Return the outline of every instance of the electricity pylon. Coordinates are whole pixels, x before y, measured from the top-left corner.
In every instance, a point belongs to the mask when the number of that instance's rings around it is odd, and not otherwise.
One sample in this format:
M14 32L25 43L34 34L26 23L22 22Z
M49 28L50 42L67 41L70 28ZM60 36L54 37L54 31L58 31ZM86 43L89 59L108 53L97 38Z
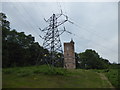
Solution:
M63 59L63 53L62 46L60 38L60 35L64 33L66 31L64 26L64 30L58 30L58 27L68 21L71 22L68 20L68 16L64 15L62 12L62 10L60 14L53 14L48 20L44 19L49 25L43 29L38 28L41 30L41 31L45 33L46 34L42 37L43 36L39 36L44 40L43 43L43 48L49 50L50 54L51 55L47 57L50 57L50 60L46 60L47 62L51 62L49 63L53 65L51 66L56 66L57 63L62 63ZM61 18L61 17L65 19L61 21L57 20ZM69 33L68 30L67 32Z

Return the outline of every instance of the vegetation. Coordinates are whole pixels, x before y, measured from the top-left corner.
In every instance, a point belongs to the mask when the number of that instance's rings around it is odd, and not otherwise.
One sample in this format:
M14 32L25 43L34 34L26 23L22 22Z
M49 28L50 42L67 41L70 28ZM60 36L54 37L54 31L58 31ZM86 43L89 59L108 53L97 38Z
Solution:
M18 32L15 30L10 30L10 22L6 20L6 18L5 14L1 13L0 14L0 21L1 25L0 25L2 28L2 61L3 59L2 64L3 67L7 67L24 66L35 65L39 63L36 61L40 61L40 64L45 64L45 61L41 60L44 58L44 54L49 53L49 52L38 44L38 42L35 42L34 37L31 36L33 35L25 35L24 32Z
M112 69L108 72L104 72L107 77L114 87L120 88L120 79L119 81L120 77L120 76L118 72L120 72L120 69Z
M35 42L34 37L31 36L33 35L25 35L24 32L18 32L15 30L11 30L10 27L10 22L5 19L7 18L4 13L0 13L0 20L1 24L0 25L2 28L2 46L3 52L2 50L3 64L3 68L8 67L25 66L38 65L42 65L46 63L46 59L48 63L51 64L51 58L50 60L51 55L49 51L45 49L44 50L42 46L40 46L38 42ZM90 69L103 69L108 68L109 62L108 60L101 58L95 50L85 50L87 51L77 54L76 53L76 58L77 68ZM59 57L63 56L63 54L59 53L56 52L56 56L55 60L59 60ZM63 66L63 62L62 59L60 63L56 63L56 66Z
M32 35L25 35L24 32L17 32L15 29L13 30L10 29L10 22L5 19L8 18L4 15L6 14L0 13L0 27L2 27L2 50L3 48L2 54L3 64L3 68L8 67L25 66L35 65L39 65L46 64L46 60L47 60L49 64L51 62L50 59L51 54L50 53L47 49L43 49L43 47L39 45L39 43L34 41L36 40L34 38ZM58 58L62 56L62 54L60 53L56 53L56 56L60 56L56 58L54 59L60 59ZM56 66L61 66L62 61L61 63L56 63Z
M9 68L3 69L3 73L8 74L12 74L10 73L16 74L17 72L18 76L24 76L22 77L34 74L40 74L40 73L48 75L64 75L68 72L66 71L68 70L61 68L50 67L46 65L41 65L43 66L34 66L24 67L20 68L22 67Z
M54 72L50 71L53 69L49 69L49 67L45 65L42 66L37 66L23 67L5 68L3 70L3 88L109 88L107 87L112 88L112 87L107 80L103 80L103 78L97 73L90 70L79 69L71 70L66 70L62 68L54 68Z
M108 67L110 63L109 61L100 57L96 51L91 49L87 49L86 51L78 54L76 54L77 66L77 68L88 69L103 69L108 68Z
M119 81L120 77L120 74L119 76L120 69L105 69L101 70L95 69L91 71L95 71L95 72L104 74L115 88L120 88L120 79Z
M51 64L51 60L50 59L51 55L49 51L41 46L40 46L38 42L35 42L34 36L30 35L25 35L24 32L17 32L15 29L11 30L10 26L10 22L6 20L7 16L3 13L0 13L0 27L2 27L2 59L3 75L3 87L77 87L84 87L82 88L89 87L101 87L109 87L112 85L109 85L107 79L106 81L101 79L99 74L97 73L102 73L106 75L114 87L118 87L120 83L118 72L120 67L120 64L112 63L111 63L106 59L101 58L99 55L96 51L91 49L87 49L85 52L77 53L75 55L76 61L76 65L77 69L75 70L68 70L60 68L50 67L52 66L47 67L46 64L46 59L50 65ZM58 60L63 54L55 52L58 57L54 60ZM56 63L56 67L62 67L63 65L63 61L60 63ZM90 69L95 69L93 70ZM44 85L49 85L47 86Z

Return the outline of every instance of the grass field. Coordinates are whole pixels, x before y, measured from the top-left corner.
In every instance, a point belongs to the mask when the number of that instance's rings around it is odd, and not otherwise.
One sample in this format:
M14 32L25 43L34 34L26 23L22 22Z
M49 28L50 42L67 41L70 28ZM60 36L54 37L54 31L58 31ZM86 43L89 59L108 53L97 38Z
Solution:
M120 77L119 72L120 74L120 69L107 69L103 70L94 70L95 72L102 73L106 76L113 86L117 88L120 88Z
M109 81L108 80L103 73L99 73L95 72L92 70L77 69L73 70L68 70L60 68L56 68L50 69L49 67L45 66L34 66L30 67L25 67L7 68L2 70L3 74L2 81L2 87L5 88L111 88L113 87Z

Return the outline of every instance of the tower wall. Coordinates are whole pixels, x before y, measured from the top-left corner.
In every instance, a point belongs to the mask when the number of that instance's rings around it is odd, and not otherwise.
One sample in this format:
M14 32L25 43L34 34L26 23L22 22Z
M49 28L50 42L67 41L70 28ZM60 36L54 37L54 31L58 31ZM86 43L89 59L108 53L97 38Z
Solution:
M69 43L64 43L64 68L71 69L77 68L76 67L75 59L74 46L74 42L72 41Z

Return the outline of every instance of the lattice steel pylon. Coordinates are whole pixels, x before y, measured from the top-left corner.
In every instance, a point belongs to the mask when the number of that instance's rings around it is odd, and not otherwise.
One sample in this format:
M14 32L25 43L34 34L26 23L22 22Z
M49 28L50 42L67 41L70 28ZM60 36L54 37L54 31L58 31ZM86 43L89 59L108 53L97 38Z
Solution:
M64 26L64 30L58 30L58 27L68 21L70 22L68 19L68 17L62 13L62 10L60 14L53 14L48 20L44 19L49 25L45 28L44 29L40 29L41 31L45 33L46 34L42 37L43 36L39 36L44 40L43 44L43 48L47 49L48 51L49 49L50 55L50 60L47 60L48 63L49 61L51 65L52 63L52 66L56 66L57 63L62 63L63 57L63 53L62 46L61 42L60 37L61 34L66 31ZM60 17L64 18L65 19L61 21L57 20L61 18Z

